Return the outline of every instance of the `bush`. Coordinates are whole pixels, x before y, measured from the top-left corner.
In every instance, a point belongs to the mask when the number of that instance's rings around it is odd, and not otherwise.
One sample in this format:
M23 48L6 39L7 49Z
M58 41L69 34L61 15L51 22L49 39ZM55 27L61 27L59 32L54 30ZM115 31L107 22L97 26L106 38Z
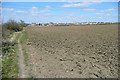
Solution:
M20 31L23 29L23 28L20 23L17 23L17 22L13 20L9 20L7 23L3 24L3 27L7 28L7 29L15 31L15 32Z
M2 25L2 31L3 29L2 34L3 39L4 38L8 37L11 33L21 31L24 29L22 28L27 26L26 22L25 24L24 21L20 20L20 22L16 22L15 20L9 20L9 21L3 24Z

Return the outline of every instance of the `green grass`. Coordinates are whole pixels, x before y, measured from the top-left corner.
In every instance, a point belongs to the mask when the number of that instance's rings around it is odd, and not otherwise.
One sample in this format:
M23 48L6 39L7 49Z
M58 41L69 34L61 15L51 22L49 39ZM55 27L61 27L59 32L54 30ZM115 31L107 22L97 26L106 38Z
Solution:
M22 31L23 36L21 37L20 41L23 45L24 44L27 42L28 36L26 31Z
M20 40L21 43L23 47L24 57L26 66L28 66L27 62L28 60L28 54L26 48L25 50L25 45L23 44L27 43L28 36L26 32L24 31L19 32L21 33L15 33L16 37L14 41L12 43L8 43L8 44L3 46L3 51L4 49L3 53L4 51L2 62L2 67L3 65L2 70L2 78L18 78L19 69L18 62L18 57L17 53L18 49L18 43L17 42L21 34L23 34ZM13 34L9 36L8 39L12 37Z
M17 56L16 52L15 52L17 48L17 44L13 44L15 45L10 46L12 45L8 46L10 45L4 47L4 49L7 48L9 49L7 49L7 53L6 51L4 55L3 54L2 64L3 68L2 66L2 78L17 78L18 76L18 66L17 62L18 64ZM10 48L8 48L8 47L9 47Z
M2 77L2 54L0 54L0 80Z
M3 52L3 53L2 57L3 55L2 62L2 78L18 78L18 73L19 67L18 66L18 62L17 49L18 51L17 42L16 43L17 39L19 36L20 35L16 34L17 35L14 41L12 42L5 42L5 43L2 48Z
M27 63L28 59L28 55L27 51L25 47L25 45L27 42L28 36L26 32L24 31L20 32L23 34L20 40L21 43L23 48L22 50L23 50L24 55L25 59L24 57L25 61L25 64L28 65Z
M20 33L17 33L16 40L15 38L14 42L17 42L20 36Z
M24 61L24 62L27 68L31 66L28 64L28 58L29 60L28 56L28 52L26 47L28 36L27 32L26 31L22 31L21 34L23 34L20 40L21 44L23 48L22 51L23 49ZM29 73L28 78L30 78L30 74Z

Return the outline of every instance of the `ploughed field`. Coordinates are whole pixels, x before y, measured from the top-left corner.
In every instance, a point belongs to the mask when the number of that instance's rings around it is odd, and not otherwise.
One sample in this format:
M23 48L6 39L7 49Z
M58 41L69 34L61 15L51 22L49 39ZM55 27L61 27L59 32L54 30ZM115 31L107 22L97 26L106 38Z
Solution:
M118 72L117 74L118 68L118 42L118 26L114 24L110 25L96 25L76 26L70 26L42 27L28 27L25 29L27 32L29 37L27 45L29 53L28 52L29 59L29 63L31 66L30 72L32 77L39 78L114 78L118 77Z

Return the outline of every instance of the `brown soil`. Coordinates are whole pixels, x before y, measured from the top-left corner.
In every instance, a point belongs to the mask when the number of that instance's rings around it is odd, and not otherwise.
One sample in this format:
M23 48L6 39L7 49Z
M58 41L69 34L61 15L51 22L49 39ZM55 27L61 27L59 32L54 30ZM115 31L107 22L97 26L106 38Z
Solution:
M27 45L27 46L29 50L28 56L29 54L29 62L27 62L31 65L31 69L30 71L31 75L35 78L117 78L118 76L118 72L117 74L118 68L118 58L118 29L117 25L89 25L87 26L75 26L47 27L29 27L25 29L27 32L29 37Z

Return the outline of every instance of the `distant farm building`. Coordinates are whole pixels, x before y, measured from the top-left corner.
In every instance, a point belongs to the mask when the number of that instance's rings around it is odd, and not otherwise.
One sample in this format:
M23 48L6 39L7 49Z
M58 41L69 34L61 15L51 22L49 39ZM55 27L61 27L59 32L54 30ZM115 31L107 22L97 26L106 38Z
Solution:
M35 23L30 24L33 26L34 26L38 25Z

